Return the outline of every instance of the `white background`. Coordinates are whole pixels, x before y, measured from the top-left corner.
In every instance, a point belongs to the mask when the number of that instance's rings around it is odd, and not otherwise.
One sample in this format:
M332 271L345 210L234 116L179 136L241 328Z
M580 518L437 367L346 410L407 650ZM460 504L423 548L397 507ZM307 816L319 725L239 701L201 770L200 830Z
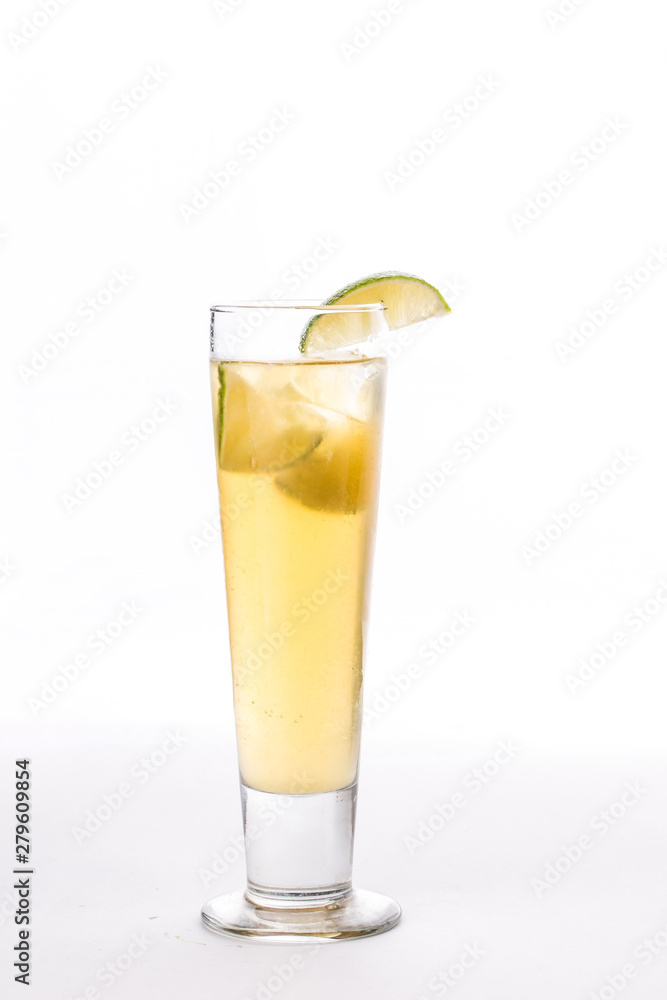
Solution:
M226 3L45 2L50 15L29 0L5 0L2 11L2 200L0 204L3 358L0 391L3 434L0 610L4 636L0 970L3 995L24 995L12 981L12 761L27 754L34 761L34 999L84 996L213 998L381 996L390 999L447 996L433 979L474 943L486 954L450 991L462 1000L614 997L621 967L635 963L627 997L656 1000L667 983L667 956L642 959L634 949L666 927L664 661L667 593L664 352L665 273L664 38L656 3L569 2L481 3L404 0L388 19L385 3L242 0ZM358 883L393 893L404 904L404 921L390 935L321 949L285 984L264 985L300 950L241 944L211 935L198 924L203 899L243 884L242 858L205 885L215 859L240 833L221 555L211 527L217 520L207 375L208 304L270 295L323 297L355 277L386 268L411 271L442 287L453 315L416 338L392 365L366 697L376 712L365 732L356 869ZM426 843L408 844L503 739L521 749ZM500 406L504 425L417 510L400 513L432 472ZM78 842L74 831L122 782L134 792L100 830ZM432 666L418 650L450 625L457 611L476 621ZM109 986L95 972L125 952L134 934L148 934L151 947ZM588 834L593 846L548 890L534 884L571 844ZM78 480L119 449L124 460L84 501L70 502ZM125 601L142 610L100 656L87 642L114 621ZM171 731L188 739L144 784L136 762L157 750ZM627 781L643 790L604 835L590 824L622 795ZM621 630L627 640L573 689L566 680ZM232 159L241 165L223 191L211 186L195 213L183 208ZM289 122L251 161L247 143L273 120L277 108ZM140 445L128 444L161 400L171 412ZM394 703L393 678L418 663L423 673ZM89 663L54 696L52 682L83 652ZM333 248L309 276L296 276L320 239ZM77 146L104 118L110 122L96 147ZM629 458L606 476L604 494L591 481L610 468L619 449ZM151 69L153 91L134 93ZM92 295L99 310L91 322L84 302ZM581 516L562 518L572 502Z

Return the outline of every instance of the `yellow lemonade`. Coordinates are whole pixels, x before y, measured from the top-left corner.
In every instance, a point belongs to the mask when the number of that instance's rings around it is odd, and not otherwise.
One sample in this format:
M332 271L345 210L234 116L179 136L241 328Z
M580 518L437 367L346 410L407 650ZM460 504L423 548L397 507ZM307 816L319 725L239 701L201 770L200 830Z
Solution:
M239 759L243 783L261 791L292 794L330 791L346 787L356 780L361 722L361 691L370 571L378 492L385 369L384 359L347 359L286 363L213 361L211 367L217 461Z

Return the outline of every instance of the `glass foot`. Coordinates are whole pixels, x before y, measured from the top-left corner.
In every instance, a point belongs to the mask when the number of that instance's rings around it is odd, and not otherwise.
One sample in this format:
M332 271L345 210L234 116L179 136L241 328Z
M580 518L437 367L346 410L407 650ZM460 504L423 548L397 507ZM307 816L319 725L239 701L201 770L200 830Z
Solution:
M222 895L209 900L202 909L202 921L208 929L217 933L287 943L298 943L352 939L383 933L396 925L401 915L400 906L391 897L365 890L353 890L343 899L323 906L290 908L282 906L276 907L263 906L251 901L245 893L238 892Z

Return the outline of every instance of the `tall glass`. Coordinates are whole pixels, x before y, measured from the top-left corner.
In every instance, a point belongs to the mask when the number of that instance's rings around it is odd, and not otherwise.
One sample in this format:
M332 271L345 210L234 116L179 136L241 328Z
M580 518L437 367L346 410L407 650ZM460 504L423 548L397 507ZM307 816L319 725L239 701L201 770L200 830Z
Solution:
M386 360L361 346L312 358L298 349L304 331L316 329L334 346L338 337L370 344L386 329L382 305L322 307L309 303L255 303L214 307L211 311L211 381L247 874L246 891L217 897L204 905L202 919L212 931L284 941L345 939L380 933L395 925L401 908L390 897L352 888L352 860L362 707L362 686L371 566L379 483Z

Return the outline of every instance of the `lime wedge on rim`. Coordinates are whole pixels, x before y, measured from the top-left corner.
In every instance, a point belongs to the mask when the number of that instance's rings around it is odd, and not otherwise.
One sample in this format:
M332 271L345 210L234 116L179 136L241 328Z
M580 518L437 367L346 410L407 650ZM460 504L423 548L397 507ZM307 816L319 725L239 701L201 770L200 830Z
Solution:
M390 331L434 317L444 315L451 311L441 293L431 284L415 276L398 272L384 272L374 274L349 284L326 300L323 305L342 305L349 306L381 302L385 308L384 316ZM302 353L316 354L343 349L372 338L375 331L372 322L364 322L363 314L343 312L317 315L306 326L301 337L299 348Z

